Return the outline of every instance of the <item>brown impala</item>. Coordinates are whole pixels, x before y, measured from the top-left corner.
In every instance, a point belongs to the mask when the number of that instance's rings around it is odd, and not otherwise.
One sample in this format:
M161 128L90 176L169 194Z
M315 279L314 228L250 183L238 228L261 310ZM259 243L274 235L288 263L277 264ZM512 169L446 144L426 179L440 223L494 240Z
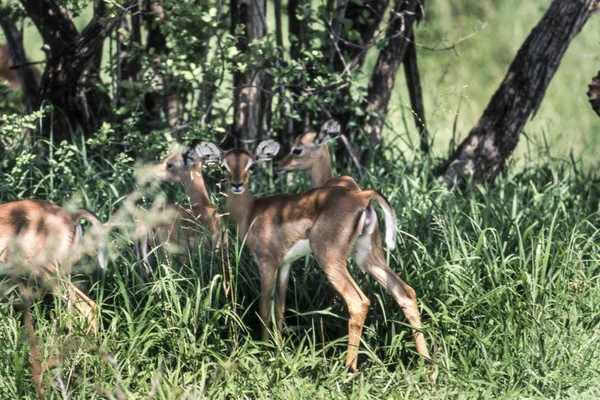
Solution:
M255 199L248 191L248 182L257 162L273 159L279 149L279 144L271 140L260 142L253 156L248 150L236 149L223 152L213 143L201 143L197 148L197 153L208 162L220 162L226 174L229 184L226 208L238 230L239 237L244 237L259 268L261 283L259 313L265 324L269 319L269 300L272 289L276 286L276 326L281 331L290 266L293 261L312 252L332 285L345 301L349 311L349 345L345 364L356 370L358 346L370 302L349 274L345 262L352 252L360 268L369 268L383 280L387 271L381 266L368 266L371 250L370 235L377 225L377 215L370 202L376 201L384 211L386 223L386 244L391 248L395 247L396 227L395 213L384 198L375 191L355 191L337 186L330 186L314 189L301 194L283 194ZM411 316L411 322L419 321L419 314L414 299L407 295L399 283L392 283L393 290L407 307L415 312ZM426 357L427 353L424 339L421 335L417 342L417 350ZM263 326L263 339L268 339L268 331Z

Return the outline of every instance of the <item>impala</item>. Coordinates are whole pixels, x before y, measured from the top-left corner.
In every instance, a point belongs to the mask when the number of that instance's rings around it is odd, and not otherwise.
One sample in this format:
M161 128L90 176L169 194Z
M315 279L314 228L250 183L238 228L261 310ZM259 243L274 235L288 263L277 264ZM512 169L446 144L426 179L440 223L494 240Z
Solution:
M300 135L296 138L289 154L279 161L277 165L277 173L282 173L305 170L309 171L313 188L328 186L340 186L355 191L361 190L354 180L350 176L332 177L330 157L327 142L337 138L341 135L341 126L336 120L330 120L323 125L319 133L309 132ZM420 330L421 326L420 315L417 307L415 291L403 281L396 274L387 264L383 250L381 237L376 220L372 232L358 237L357 242L361 243L363 262L358 264L362 270L368 273L392 295L400 306L412 327L412 331L418 352L427 360L429 355L423 334Z
M384 212L386 223L386 244L394 249L396 232L395 214L384 197L374 191L353 191L337 186L320 187L301 194L283 194L255 199L248 191L248 180L258 162L272 159L279 150L279 144L271 140L260 142L253 156L248 150L236 149L223 152L213 143L201 143L196 149L199 155L208 162L220 162L227 175L228 184L226 207L241 237L245 237L245 242L259 268L261 284L259 304L259 314L265 324L269 321L269 302L272 291L275 287L275 317L277 328L281 331L290 268L293 261L312 252L331 284L342 297L347 305L350 316L346 365L355 370L357 366L357 357L360 338L370 302L349 274L346 265L347 256L353 253L358 265L364 268L371 252L369 236L376 226L377 216L370 203L375 200ZM411 322L418 328L419 315L414 298L408 295L401 285L393 284L394 292L405 308ZM424 338L420 337L417 346L418 351L427 357ZM385 274L384 268L368 267L383 278ZM262 339L268 340L268 330L263 326Z
M177 146L162 162L152 167L148 176L152 179L169 182L180 182L186 189L191 201L191 206L185 207L173 204L166 205L162 211L166 214L167 221L159 224L149 224L153 227L142 226L142 222L138 222L138 234L141 238L138 243L138 257L152 268L156 268L156 261L153 250L160 246L165 248L173 253L182 253L184 259L188 251L199 247L210 248L214 246L217 250L226 238L221 221L221 216L216 212L216 208L210 202L201 171L201 163L193 147ZM142 271L145 276L147 271Z
M98 258L101 267L104 267L104 257L105 245L102 236L102 223L88 210L77 210L71 213L60 207L40 200L21 200L0 205L0 273L16 276L28 274L51 286L55 294L63 299L69 306L73 305L79 313L86 317L91 329L96 330L95 302L87 296L71 283L67 281L65 291L51 279L69 275L73 266L89 249L89 245L94 242L99 249ZM92 232L83 236L83 229L79 222L83 218L87 219L93 226Z

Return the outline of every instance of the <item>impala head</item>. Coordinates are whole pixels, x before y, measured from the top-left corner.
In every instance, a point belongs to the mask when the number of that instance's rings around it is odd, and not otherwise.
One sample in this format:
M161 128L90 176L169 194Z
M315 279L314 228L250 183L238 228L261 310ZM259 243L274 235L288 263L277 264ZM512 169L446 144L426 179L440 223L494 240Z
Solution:
M156 179L168 182L182 182L183 176L188 176L193 171L199 171L200 163L200 159L193 147L177 145L162 162L152 168L152 176Z
M333 140L341 135L341 126L336 120L332 119L323 124L319 133L315 132L306 132L296 137L290 153L278 162L277 167L277 172L281 174L288 172L295 171L308 170L312 168L318 158L325 149L327 142Z
M253 172L257 163L270 160L277 155L280 145L272 139L261 141L257 147L253 155L250 151L243 149L234 149L223 152L216 144L209 142L204 142L199 144L196 148L198 154L206 163L215 163L220 162L222 171L226 174L230 190L232 194L237 195L241 194L245 191L250 176Z

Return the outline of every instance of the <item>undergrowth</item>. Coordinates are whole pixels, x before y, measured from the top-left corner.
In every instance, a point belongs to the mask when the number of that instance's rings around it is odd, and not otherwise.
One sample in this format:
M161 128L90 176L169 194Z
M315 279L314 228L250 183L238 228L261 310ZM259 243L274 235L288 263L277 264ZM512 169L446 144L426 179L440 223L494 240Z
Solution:
M397 212L400 232L397 249L388 254L390 266L417 291L427 342L433 353L438 398L600 398L600 287L599 283L600 238L598 209L600 181L571 160L544 158L500 175L494 185L468 188L464 193L449 191L437 185L431 176L431 160L417 156L407 160L390 153L387 159L367 167L359 186L383 191ZM350 375L344 367L348 312L311 256L293 264L284 333L269 343L259 341L260 323L256 314L259 283L257 266L231 229L229 257L218 257L203 250L193 251L191 264L179 272L172 268L177 260L163 260L152 282L145 283L137 276L135 251L126 231L115 229L110 236L110 263L104 271L84 268L94 260L83 260L75 278L97 301L102 329L95 335L86 334L83 320L68 313L64 304L47 297L35 303L32 314L39 339L47 398L141 398L148 395L167 398L433 398L427 370L417 356L406 319L391 296L350 262L351 272L372 303L363 335L358 373ZM90 144L52 146L40 140L32 147L16 141L3 152L0 180L0 203L23 198L44 198L61 205L72 201L93 211L106 222L122 207L131 193L145 193L138 207L151 207L154 194L135 182L135 161L142 152L114 154ZM26 336L17 311L12 307L17 295L8 292L0 305L0 398L30 398L34 395ZM292 180L277 178L267 166L252 179L254 195L307 189L309 180L299 175ZM219 170L203 169L212 199L223 210ZM144 149L146 162L156 162L168 147L163 133L155 133L157 146ZM179 186L161 185L170 199L185 204L187 196ZM351 169L338 168L337 174L354 174Z

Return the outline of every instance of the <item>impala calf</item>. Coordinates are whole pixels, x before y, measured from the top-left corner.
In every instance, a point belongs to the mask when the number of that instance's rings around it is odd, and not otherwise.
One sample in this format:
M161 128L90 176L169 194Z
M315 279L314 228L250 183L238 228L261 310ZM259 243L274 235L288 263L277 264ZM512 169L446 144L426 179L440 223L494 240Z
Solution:
M193 147L177 146L163 161L152 168L149 174L150 179L156 179L167 182L180 182L186 189L191 201L191 205L185 207L173 204L165 205L163 212L168 213L167 222L152 224L152 228L144 227L138 221L138 228L141 232L141 240L137 243L138 258L148 264L152 269L156 267L156 260L152 250L159 246L164 248L173 253L181 253L180 262L186 263L188 251L199 247L219 249L226 238L221 221L221 216L216 212L216 208L210 202L201 171L201 162ZM145 278L147 271L142 271Z
M0 206L0 273L16 276L31 275L49 284L56 295L63 298L69 306L73 305L79 313L86 317L91 328L96 329L95 302L68 281L65 291L55 282L50 282L53 278L68 276L71 272L72 267L88 250L82 242L82 238L90 242L94 241L99 250L98 255L100 266L104 267L104 256L105 246L103 238L97 236L102 232L102 223L88 210L77 210L71 213L60 207L40 200L23 200L6 203ZM79 222L83 217L93 224L91 237L82 236L83 231Z
M416 302L416 292L401 279L397 275L387 264L382 245L382 240L377 221L375 218L372 231L358 236L355 248L355 258L360 268L371 276L389 292L400 306L412 327L412 331L418 352L428 360L429 354L423 334L420 330L421 326L420 317ZM309 132L299 135L295 140L291 152L278 162L277 167L278 173L307 170L310 174L313 188L328 186L334 186L343 187L353 191L361 191L354 179L348 176L332 177L330 154L326 143L340 136L341 132L340 124L334 120L330 120L323 125L319 133Z
M349 274L346 265L347 258L353 251L359 265L363 265L370 243L356 239L372 233L376 225L377 216L370 203L375 200L384 211L386 222L386 243L391 248L395 246L396 227L394 211L383 197L375 191L352 191L341 187L333 186L314 189L301 194L283 194L255 199L247 190L249 178L258 162L272 159L279 150L279 145L271 139L260 143L254 155L244 149L234 149L223 153L214 143L201 143L196 149L199 155L208 162L220 162L229 182L226 208L238 230L238 235L244 238L259 268L261 283L261 292L259 302L259 315L266 324L269 320L269 306L270 294L275 287L276 320L277 328L281 330L290 265L294 260L312 252L331 284L346 302L350 316L349 321L349 334L346 364L355 370L361 333L370 303L368 299ZM411 323L418 327L419 314L413 299L404 293L407 308L413 306L415 313L411 314ZM416 345L419 351L427 351L422 338L422 345ZM268 340L268 331L263 326L263 339ZM396 295L402 296L401 288L396 288Z

